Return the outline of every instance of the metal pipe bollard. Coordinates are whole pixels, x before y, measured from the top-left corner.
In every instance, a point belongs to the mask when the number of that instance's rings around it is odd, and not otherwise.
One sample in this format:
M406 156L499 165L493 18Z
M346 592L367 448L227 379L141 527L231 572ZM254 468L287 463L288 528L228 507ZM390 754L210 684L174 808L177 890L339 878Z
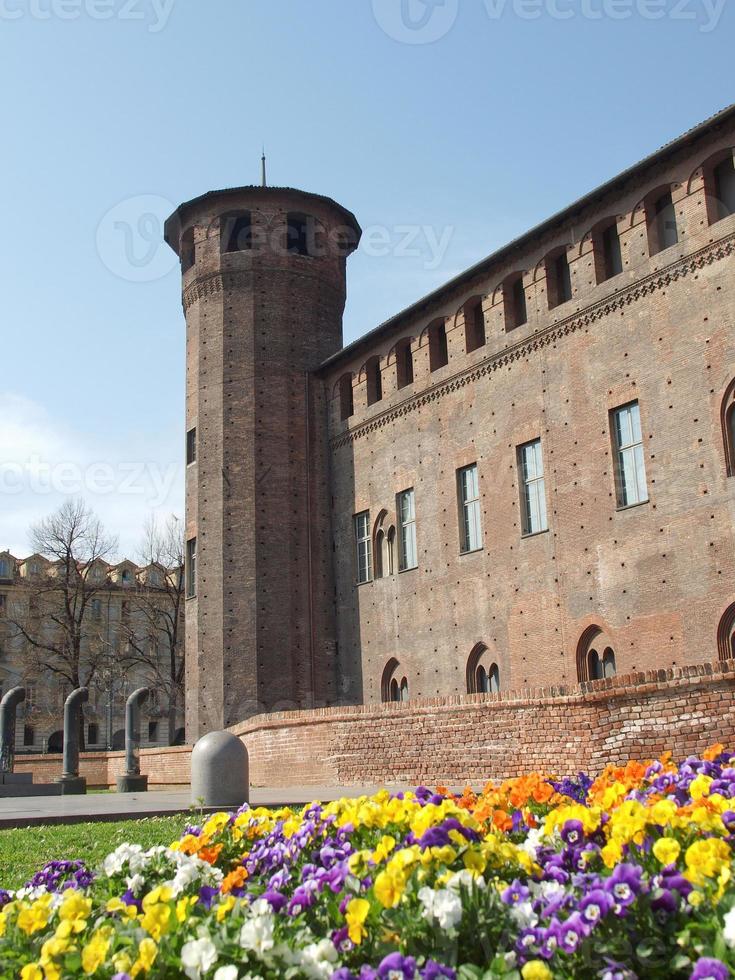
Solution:
M73 691L66 700L64 707L64 730L63 763L62 774L60 780L62 795L81 795L86 794L86 778L79 776L79 723L81 706L89 700L89 688L83 687Z
M125 793L147 791L148 775L140 775L140 766L138 752L140 745L140 707L149 697L149 688L139 688L129 696L126 703L125 726L125 771L122 775L117 777L117 791Z
M18 705L25 700L26 692L24 687L18 686L8 691L2 698L0 702L0 773L5 774L13 773L15 752L16 715Z

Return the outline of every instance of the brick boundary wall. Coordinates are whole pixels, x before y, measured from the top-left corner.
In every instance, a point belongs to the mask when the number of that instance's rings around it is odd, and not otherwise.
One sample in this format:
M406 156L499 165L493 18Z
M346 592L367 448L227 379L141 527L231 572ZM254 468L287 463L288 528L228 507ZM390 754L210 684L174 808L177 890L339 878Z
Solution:
M698 753L718 740L735 748L735 660L641 673L571 687L425 699L401 703L328 708L260 715L230 729L244 741L250 753L251 783L255 786L284 787L301 785L418 784L482 785L489 778L502 778L539 769L561 774L601 770L606 763L655 757L670 749L676 758ZM190 746L141 750L141 772L148 773L150 789L184 788L190 779ZM81 771L91 786L113 785L124 764L124 752L82 754ZM25 756L17 758L16 771L32 771L36 782L54 780L61 772L61 756Z

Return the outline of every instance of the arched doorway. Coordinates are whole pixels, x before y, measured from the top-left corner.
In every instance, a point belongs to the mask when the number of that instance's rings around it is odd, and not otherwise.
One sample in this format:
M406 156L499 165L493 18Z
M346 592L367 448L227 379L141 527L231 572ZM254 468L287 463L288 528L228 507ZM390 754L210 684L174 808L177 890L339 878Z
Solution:
M718 627L717 641L718 647L718 656L720 661L735 659L735 603L732 603L724 613L721 618Z
M63 746L64 740L63 735L63 731L59 730L54 732L49 736L47 748L48 753L53 754L61 754L63 751Z

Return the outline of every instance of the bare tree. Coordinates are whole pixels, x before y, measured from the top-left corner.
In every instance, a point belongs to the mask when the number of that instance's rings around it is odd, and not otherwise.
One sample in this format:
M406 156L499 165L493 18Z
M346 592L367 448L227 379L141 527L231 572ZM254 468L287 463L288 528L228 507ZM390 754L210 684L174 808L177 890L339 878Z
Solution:
M145 528L138 562L144 567L145 575L134 596L135 613L128 626L126 661L141 667L153 680L164 702L168 723L168 740L171 745L176 739L178 707L183 703L185 669L184 646L184 538L182 525L174 515L161 526L151 517Z
M31 655L32 666L39 676L52 675L64 689L90 685L98 672L115 654L109 631L101 617L95 616L94 598L103 585L96 573L96 563L107 559L117 548L117 540L106 533L100 521L82 499L67 500L56 512L31 527L30 540L34 551L51 563L34 575L29 575L23 594L8 618L10 628L25 641ZM84 747L84 729L80 722L80 744Z

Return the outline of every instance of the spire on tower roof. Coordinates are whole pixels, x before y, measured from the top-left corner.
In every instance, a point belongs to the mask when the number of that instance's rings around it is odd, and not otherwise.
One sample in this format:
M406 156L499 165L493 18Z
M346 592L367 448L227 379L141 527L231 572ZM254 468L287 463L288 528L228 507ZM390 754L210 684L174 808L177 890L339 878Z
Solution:
M262 168L262 186L265 187L267 186L267 181L266 160L265 149L263 145L261 162Z

